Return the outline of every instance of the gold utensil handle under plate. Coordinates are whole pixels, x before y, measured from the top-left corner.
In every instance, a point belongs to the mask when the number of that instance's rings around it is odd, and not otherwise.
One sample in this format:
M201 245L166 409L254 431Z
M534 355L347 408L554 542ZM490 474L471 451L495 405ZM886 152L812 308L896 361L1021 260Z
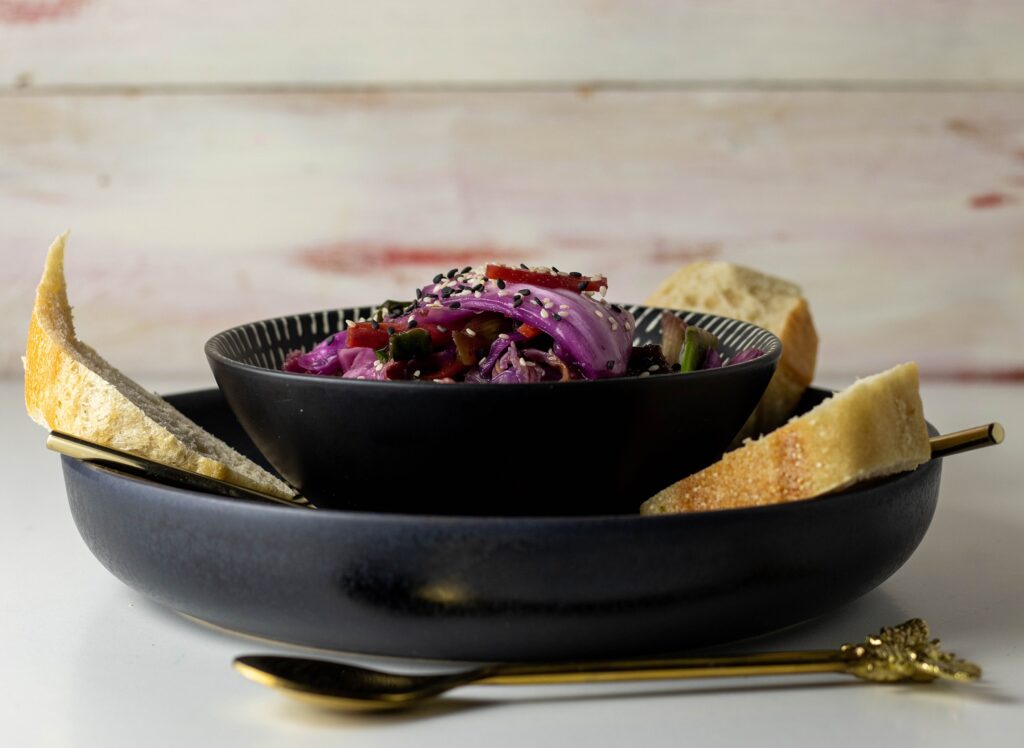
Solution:
M127 472L131 474L187 488L208 492L227 497L272 502L293 507L314 508L306 499L300 496L290 499L270 494L164 464L59 432L51 432L47 438L47 447L52 450L77 459Z

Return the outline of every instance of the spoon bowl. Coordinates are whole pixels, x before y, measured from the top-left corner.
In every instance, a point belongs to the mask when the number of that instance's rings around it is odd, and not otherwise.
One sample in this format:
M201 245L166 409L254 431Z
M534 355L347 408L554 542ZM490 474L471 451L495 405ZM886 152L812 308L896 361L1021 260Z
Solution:
M482 669L445 674L413 675L383 672L331 661L279 656L250 655L237 658L232 662L236 670L245 677L264 686L277 689L296 699L319 706L348 711L378 711L403 709L452 689L478 680L486 674Z

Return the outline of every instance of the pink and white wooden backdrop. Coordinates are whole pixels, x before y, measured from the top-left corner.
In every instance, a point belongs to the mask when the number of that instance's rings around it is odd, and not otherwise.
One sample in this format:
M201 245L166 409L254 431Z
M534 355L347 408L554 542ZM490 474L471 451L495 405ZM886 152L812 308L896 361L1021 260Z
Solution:
M604 271L612 277L611 297L641 301L677 265L695 258L727 258L781 274L803 284L820 329L822 375L864 374L913 358L929 377L1024 379L1024 4L1010 0L733 1L485 0L200 3L193 0L0 0L0 376L18 376L27 320L45 249L56 233L71 228L67 273L81 336L137 378L203 372L202 342L223 327L256 318L396 297L439 270L494 258Z

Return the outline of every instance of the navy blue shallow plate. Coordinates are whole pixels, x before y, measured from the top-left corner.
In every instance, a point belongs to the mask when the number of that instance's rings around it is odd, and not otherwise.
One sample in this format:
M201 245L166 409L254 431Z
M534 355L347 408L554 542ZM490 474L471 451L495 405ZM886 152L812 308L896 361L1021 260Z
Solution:
M915 470L840 494L786 505L685 515L564 517L478 517L410 515L328 510L309 511L228 499L163 485L63 457L63 467L72 514L83 539L102 564L125 583L163 605L221 627L284 642L350 652L455 660L538 660L645 655L689 649L768 632L821 614L872 590L908 560L926 532L936 506L942 464L935 459ZM169 397L179 409L250 456L261 459L217 390ZM812 389L803 406L809 407L829 393Z

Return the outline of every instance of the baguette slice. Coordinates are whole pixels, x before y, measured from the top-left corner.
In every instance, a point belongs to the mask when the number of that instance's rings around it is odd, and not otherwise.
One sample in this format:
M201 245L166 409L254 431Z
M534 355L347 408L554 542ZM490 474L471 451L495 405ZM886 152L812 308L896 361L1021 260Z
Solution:
M931 450L919 392L917 365L911 362L860 380L779 429L724 455L720 461L664 489L641 506L641 514L701 511L773 504L804 499L846 488L859 481L913 469L931 458Z
M791 282L731 263L699 261L682 267L664 281L657 291L646 300L647 305L712 313L750 322L773 332L783 343L782 355L775 373L762 399L736 439L737 444L745 438L768 432L785 423L814 377L818 344L818 339L808 305L799 287Z
M30 417L44 427L147 458L163 464L192 471L285 498L296 495L289 486L191 421L160 397L144 389L105 361L97 352L77 339L66 291L63 266L66 233L55 240L49 250L30 322L25 360L25 404Z

